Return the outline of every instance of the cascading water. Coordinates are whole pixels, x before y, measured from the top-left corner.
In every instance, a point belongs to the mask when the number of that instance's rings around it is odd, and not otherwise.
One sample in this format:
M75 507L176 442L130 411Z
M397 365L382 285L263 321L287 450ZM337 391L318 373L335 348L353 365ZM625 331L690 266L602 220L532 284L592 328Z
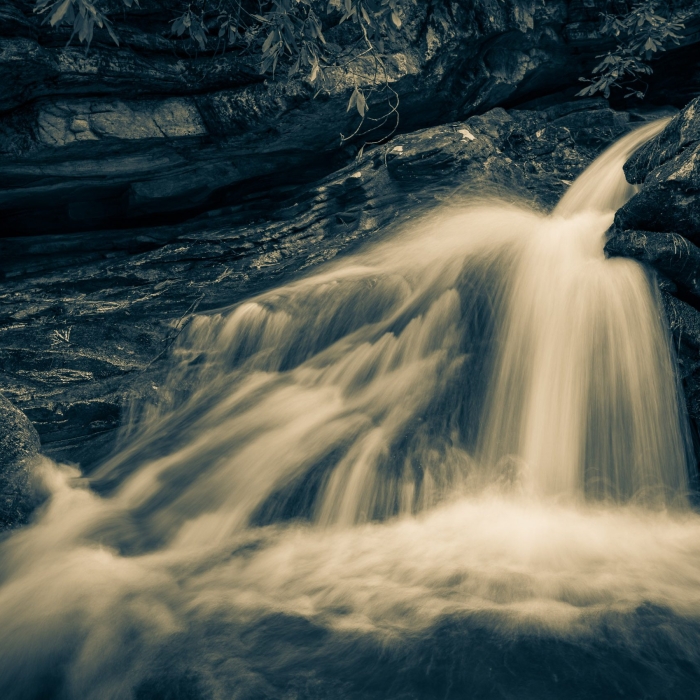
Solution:
M570 189L550 217L525 244L512 281L503 321L501 357L490 401L489 428L484 432L484 456L489 463L510 452L522 460L533 488L539 493L595 496L623 500L634 497L665 502L683 498L687 489L688 457L669 348L658 310L659 304L641 266L625 259L606 260L603 251L605 236L615 212L634 192L622 176L622 167L633 151L659 130L660 123L652 123L622 139L588 169Z
M39 470L51 497L33 524L4 541L0 554L0 691L4 698L408 698L463 697L664 697L689 697L700 676L700 520L686 506L689 452L672 359L652 279L632 260L605 260L602 244L615 211L632 193L620 169L629 154L664 125L658 122L626 136L580 177L550 217L498 201L474 201L430 214L364 251L230 309L194 317L172 353L172 369L157 406L137 406L138 423L86 487L76 470L45 462Z

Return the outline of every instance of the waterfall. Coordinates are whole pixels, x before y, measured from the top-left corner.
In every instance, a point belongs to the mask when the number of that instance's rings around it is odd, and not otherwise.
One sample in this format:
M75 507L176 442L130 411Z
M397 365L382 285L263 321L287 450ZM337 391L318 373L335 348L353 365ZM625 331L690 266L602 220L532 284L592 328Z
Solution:
M635 191L625 180L621 168L632 152L664 126L667 119L639 129L621 140L594 162L569 190L550 217L525 244L512 280L500 333L502 344L490 400L491 406L484 437L484 456L490 463L510 454L521 462L536 493L583 495L621 500L633 498L668 501L682 499L687 489L688 455L686 432L673 376L673 362L653 284L639 265L625 259L606 260L603 251L605 236L615 212Z
M0 689L6 698L282 697L280 688L300 674L316 678L320 648L309 646L313 629L323 629L337 669L353 644L408 644L443 619L480 620L491 630L535 628L553 635L587 635L613 608L620 620L643 604L666 606L679 616L700 611L700 525L686 504L690 451L672 355L653 278L633 260L606 260L602 248L615 212L633 193L621 169L630 153L665 125L658 121L622 138L580 177L551 215L496 200L474 200L446 205L305 277L231 307L194 316L172 350L169 374L154 403L134 407L135 424L123 434L118 450L85 482L74 468L44 462L40 473L51 498L32 524L0 544ZM185 684L181 696L153 690L160 682ZM275 614L288 622L268 631Z
M142 434L100 470L96 481L119 481L119 474L133 471L114 496L127 510L139 512L141 525L156 542L176 535L194 543L210 541L252 524L301 517L323 525L349 525L423 510L460 490L504 478L504 471L535 495L682 502L686 491L687 453L670 348L651 281L637 262L604 259L604 238L615 211L632 194L621 167L632 151L663 126L661 121L629 134L600 157L576 182L550 217L500 203L482 202L435 214L361 254L346 258L316 274L221 312L197 317L175 351L176 366L163 393L173 397L187 384L186 403L143 419Z

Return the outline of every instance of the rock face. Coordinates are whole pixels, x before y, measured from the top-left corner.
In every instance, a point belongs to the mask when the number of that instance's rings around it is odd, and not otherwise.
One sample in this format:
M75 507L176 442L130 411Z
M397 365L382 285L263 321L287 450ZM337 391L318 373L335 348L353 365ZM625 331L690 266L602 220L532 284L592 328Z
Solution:
M79 462L87 469L109 450L131 394L155 400L166 351L194 309L211 309L236 302L349 250L378 231L456 194L489 193L518 198L545 211L553 206L568 186L603 148L624 133L630 127L630 115L611 111L602 100L581 100L540 111L508 111L498 108L469 119L400 136L370 150L343 169L312 184L270 188L264 196L253 193L189 222L153 228L0 239L0 266L4 280L0 288L0 389L29 416L41 435L44 452L60 459Z
M685 394L697 454L700 455L700 246L700 122L700 98L693 101L655 138L643 146L626 164L625 171L629 181L641 186L637 195L618 211L606 248L607 254L633 257L647 264L657 273L669 325L674 339L680 376Z
M354 85L371 86L376 70L369 58L358 61L348 71L336 70L331 88L320 93L303 78L275 81L259 75L254 59L230 50L222 55L189 54L168 34L168 5L148 0L120 15L121 49L96 39L88 55L81 46L65 46L67 37L40 27L28 0L8 0L0 17L0 210L4 235L31 235L90 230L178 221L213 207L236 203L245 192L293 180L310 182L344 164L357 152L360 141L341 147L340 134L353 133L359 117L345 108ZM611 0L515 0L460 3L435 0L410 4L402 42L385 57L388 83L400 101L400 127L404 132L459 119L573 83L582 72L580 55L597 52L593 21ZM369 100L371 119L386 110L386 99L377 94ZM159 17L163 32L153 31L155 17Z
M37 456L40 444L38 434L26 416L0 394L0 532L16 525L24 523L35 504L35 497L31 484L31 466Z

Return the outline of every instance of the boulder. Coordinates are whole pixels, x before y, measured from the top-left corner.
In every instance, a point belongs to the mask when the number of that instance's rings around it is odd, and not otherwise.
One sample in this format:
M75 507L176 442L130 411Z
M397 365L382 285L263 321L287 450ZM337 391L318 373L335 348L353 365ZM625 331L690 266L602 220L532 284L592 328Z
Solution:
M690 102L668 125L659 135L642 146L627 162L624 167L625 174L628 181L633 184L642 184L650 176L654 176L658 182L656 169L672 160L684 152L687 148L700 142L700 121L697 114L700 109L700 97Z
M682 232L683 236L696 243L700 242L700 131L700 97L690 103L664 130L660 135L643 146L625 165L626 179L635 184L644 184L639 193L616 213L616 230L639 229L661 232Z
M620 256L634 258L652 267L674 285L674 293L683 294L685 300L695 308L700 310L700 249L686 238L676 233L624 230L616 230L606 242L605 251L610 256Z

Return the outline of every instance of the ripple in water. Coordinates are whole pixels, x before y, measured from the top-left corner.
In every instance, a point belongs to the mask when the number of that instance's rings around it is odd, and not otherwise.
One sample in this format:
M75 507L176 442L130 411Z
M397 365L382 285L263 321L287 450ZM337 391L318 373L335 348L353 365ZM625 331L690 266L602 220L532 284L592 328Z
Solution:
M172 370L157 405L140 405L117 453L86 484L75 469L43 461L36 474L52 496L31 525L1 543L0 565L0 692L5 699L114 699L347 698L694 698L700 677L700 519L687 505L688 472L692 461L667 338L654 283L634 261L604 259L603 242L615 209L631 195L620 168L630 152L663 126L657 122L623 139L584 173L550 217L497 201L474 201L430 214L357 255L344 258L315 274L226 310L194 318L172 353Z

